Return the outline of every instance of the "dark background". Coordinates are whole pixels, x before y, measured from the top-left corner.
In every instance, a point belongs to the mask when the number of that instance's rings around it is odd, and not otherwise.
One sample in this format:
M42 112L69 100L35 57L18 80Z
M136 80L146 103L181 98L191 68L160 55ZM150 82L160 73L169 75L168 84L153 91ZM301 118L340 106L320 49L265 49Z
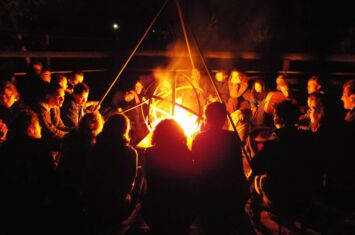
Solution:
M212 59L207 62L211 70L222 68L229 69L236 66L244 70L262 70L266 79L274 79L276 72L281 69L282 62L278 56L283 53L307 53L318 56L335 53L342 54L350 54L355 52L355 15L349 1L275 0L180 0L186 22L198 40L199 45L203 51L229 51L238 53L246 51L259 52L265 55L265 59L258 61L224 60ZM111 51L114 58L94 59L51 59L51 70L96 69L107 69L107 72L87 73L86 81L95 84L99 78L101 85L97 88L98 97L112 80L154 17L165 1L161 0L54 0L1 0L0 11L0 51L19 51L23 44L28 51ZM175 1L170 0L168 4L141 46L139 50L165 50L173 43L183 38ZM170 62L165 58L142 58L134 57L120 79L122 89L128 88L139 75L149 76L149 70L157 66L164 66ZM304 71L303 78L315 73L325 73L335 71L355 71L354 64L341 64L313 61L309 62L296 62L292 64L293 69ZM20 72L26 69L24 59L1 58L0 69ZM49 44L45 44L45 35L49 35ZM120 26L117 30L112 29L115 22ZM24 37L20 42L17 37L18 32ZM45 59L39 58L45 63Z

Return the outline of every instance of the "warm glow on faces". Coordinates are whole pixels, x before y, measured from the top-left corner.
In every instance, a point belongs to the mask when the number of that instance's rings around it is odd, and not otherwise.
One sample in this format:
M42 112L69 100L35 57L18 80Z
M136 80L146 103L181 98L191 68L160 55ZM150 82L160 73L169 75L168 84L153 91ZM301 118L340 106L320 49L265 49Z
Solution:
M67 79L62 79L59 83L60 86L65 90L67 90L68 86Z
M225 76L224 72L217 72L215 75L215 79L219 82L223 82L225 80Z
M65 93L64 89L60 88L54 94L50 95L49 94L48 101L48 105L52 107L61 107L64 101Z
M234 84L240 84L241 82L240 73L237 71L232 71L231 76L231 83Z
M16 102L16 98L14 92L9 89L5 89L4 92L5 93L0 94L0 104L5 107L8 108L9 108Z
M283 93L285 97L289 97L289 90L288 86L280 86L280 89L282 93Z
M33 64L33 70L36 75L40 75L42 71L42 65L37 64Z
M354 108L354 102L355 94L353 94L349 95L348 89L349 91L348 87L344 87L346 88L343 88L343 91L341 99L343 101L344 109L351 110Z
M45 82L46 82L50 83L51 79L51 72L49 71L43 71L41 74L41 79Z
M138 95L142 93L143 89L143 84L139 82L138 81L135 85L134 89L135 91Z
M83 82L84 78L84 76L82 75L76 74L73 79L73 84L76 85Z
M82 106L83 105L86 103L88 98L89 92L84 92L81 94L73 94L73 97L76 103Z
M263 88L260 83L256 82L254 85L254 88L257 93L261 93L263 90Z
M308 94L309 94L319 91L321 87L321 85L316 82L318 81L313 80L309 80L307 84L307 90Z

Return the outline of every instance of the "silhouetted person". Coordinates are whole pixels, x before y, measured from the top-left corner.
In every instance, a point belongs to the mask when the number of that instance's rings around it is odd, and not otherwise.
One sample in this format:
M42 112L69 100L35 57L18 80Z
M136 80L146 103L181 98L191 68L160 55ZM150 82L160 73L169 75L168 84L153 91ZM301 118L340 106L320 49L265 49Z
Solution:
M153 134L152 141L153 147L146 149L145 169L147 184L147 192L143 202L143 214L146 221L150 227L153 234L176 234L178 235L189 234L189 227L194 218L194 206L193 202L194 198L193 189L193 174L192 155L187 146L187 140L184 131L178 123L171 119L165 119L158 124L155 129Z
M57 170L58 175L61 188L57 201L58 205L58 208L62 215L61 224L62 233L78 233L82 232L83 224L82 225L83 220L81 196L81 192L84 173L87 164L87 160L96 142L96 136L102 131L103 125L103 120L101 116L98 112L86 114L80 121L79 124L78 129L72 131L64 137L61 150L61 154Z
M241 147L235 133L222 129L227 119L227 112L225 106L221 103L215 102L208 105L205 111L207 130L198 134L192 144L192 151L196 166L199 193L198 196L198 215L204 234L238 234L254 234L244 210L244 206L249 194L247 183L243 169L242 160Z
M309 133L297 130L295 124L298 118L298 107L291 101L287 100L276 105L274 113L274 123L276 128L270 141L265 143L263 149L253 158L251 166L254 174L263 176L256 178L255 184L255 188L265 205L276 211L284 213L292 213L296 210L300 209L317 196L323 187L322 183L327 161L313 149L316 145L314 140Z
M121 222L128 217L132 210L131 199L131 194L135 181L137 170L137 153L135 149L129 145L129 140L128 136L129 128L129 121L127 117L121 114L117 114L110 117L104 126L103 132L98 136L96 144L89 158L84 178L83 191L83 197L87 212L93 217L97 234L116 234L121 228Z
M331 200L334 204L342 209L353 213L355 209L355 203L354 199L355 195L355 174L354 167L355 163L354 150L354 138L355 140L354 132L355 114L354 110L355 104L355 80L348 80L343 86L343 91L341 99L343 102L344 109L348 111L345 117L344 126L339 133L340 125L332 131L338 130L332 138L339 141L340 146L333 146L336 148L336 152L330 162L330 171L327 178L328 188L330 191Z
M22 99L25 104L31 107L33 107L39 100L43 98L46 87L49 83L42 80L41 75L43 68L42 64L40 62L36 61L31 64L28 72L25 76L20 79L18 79L18 88L20 92L21 96Z
M26 233L37 234L48 234L51 221L54 221L49 209L55 184L54 177L54 166L50 152L41 138L41 129L37 115L30 111L18 114L14 122L13 131L13 138L9 139L2 147L0 155L0 179L2 191L0 197L1 208L0 212L2 215L1 225L2 231L7 230L6 234L22 234Z

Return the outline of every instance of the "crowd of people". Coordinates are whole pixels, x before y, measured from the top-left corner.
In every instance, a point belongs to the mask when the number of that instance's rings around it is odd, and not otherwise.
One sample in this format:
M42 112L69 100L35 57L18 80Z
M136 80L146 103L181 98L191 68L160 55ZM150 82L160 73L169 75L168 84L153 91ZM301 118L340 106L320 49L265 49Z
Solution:
M24 233L45 234L121 234L132 232L132 227L146 222L151 234L188 234L191 224L198 224L201 234L255 234L255 228L260 222L260 213L263 209L290 219L310 211L310 207L333 220L327 220L327 225L334 225L334 232L347 226L345 220L355 212L355 191L354 158L352 144L354 133L355 79L344 82L342 97L334 97L318 76L312 76L307 82L307 100L305 104L295 96L285 76L277 77L275 91L268 91L265 80L259 79L250 82L246 75L235 69L231 71L229 78L223 70L215 73L216 90L205 90L206 104L204 112L204 124L188 148L186 133L174 119L163 119L154 129L152 137L152 147L141 149L134 147L146 134L142 113L133 108L129 113L125 111L145 101L143 81L137 80L131 90L115 93L110 106L100 108L97 101L87 101L91 90L84 82L84 72L74 71L69 75L52 73L37 62L32 64L27 75L20 79L15 77L2 78L0 89L0 185L1 234L20 234ZM325 224L320 223L315 217L312 221L322 234ZM250 163L249 168L245 169L245 158ZM346 115L342 116L341 109L347 110ZM237 133L230 131L235 125ZM230 114L233 126L228 120ZM343 107L338 106L341 99Z

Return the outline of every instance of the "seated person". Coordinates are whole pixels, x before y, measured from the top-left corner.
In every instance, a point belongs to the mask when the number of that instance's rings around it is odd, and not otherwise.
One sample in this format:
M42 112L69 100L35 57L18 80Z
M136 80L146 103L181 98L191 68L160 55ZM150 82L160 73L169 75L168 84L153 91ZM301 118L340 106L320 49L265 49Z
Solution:
M299 209L301 205L305 205L316 196L323 186L323 178L325 171L326 161L320 156L314 152L312 148L316 143L310 134L298 130L295 126L298 115L298 107L288 100L280 103L275 107L274 116L274 122L277 129L273 134L273 138L268 142L264 143L264 147L252 160L251 165L254 175L258 175L254 183L254 188L256 192L256 198L261 199L264 204L274 210L287 213Z

